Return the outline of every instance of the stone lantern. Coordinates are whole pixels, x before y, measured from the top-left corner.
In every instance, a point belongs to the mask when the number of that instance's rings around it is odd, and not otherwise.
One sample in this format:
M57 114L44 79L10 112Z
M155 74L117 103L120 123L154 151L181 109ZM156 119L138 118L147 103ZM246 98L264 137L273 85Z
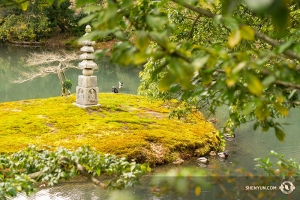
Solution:
M97 76L92 76L93 74L93 70L98 68L97 64L93 61L94 59L94 54L93 56L94 49L92 45L96 44L95 43L94 41L86 40L82 42L83 46L80 50L83 52L80 56L80 59L84 60L79 63L79 68L83 69L82 70L82 74L84 75L79 75L78 80L78 85L76 88L76 105L80 107L86 108L86 107L98 105L98 95L99 89L97 86ZM89 34L91 31L91 26L87 24L85 31L86 31L85 35Z

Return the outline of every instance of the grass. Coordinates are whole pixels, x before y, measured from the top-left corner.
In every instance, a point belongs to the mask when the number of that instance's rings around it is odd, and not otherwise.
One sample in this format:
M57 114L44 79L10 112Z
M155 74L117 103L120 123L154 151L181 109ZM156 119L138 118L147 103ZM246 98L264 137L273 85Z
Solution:
M71 150L76 149L81 146L88 145L101 152L127 157L129 159L135 159L139 162L148 162L152 164L161 164L173 161L179 157L184 158L197 155L198 156L206 154L210 151L218 149L220 144L217 130L199 113L195 113L184 120L169 119L168 114L173 105L172 102L161 102L163 101L151 102L147 101L145 97L125 94L100 93L99 96L99 107L92 107L84 109L72 105L75 100L75 95L42 99L25 100L21 101L0 103L0 153L9 153L18 151L32 145L52 149L62 146Z

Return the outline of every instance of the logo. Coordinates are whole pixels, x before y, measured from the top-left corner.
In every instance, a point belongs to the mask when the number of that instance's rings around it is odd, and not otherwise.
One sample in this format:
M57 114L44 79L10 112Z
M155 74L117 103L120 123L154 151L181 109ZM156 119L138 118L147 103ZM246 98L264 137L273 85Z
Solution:
M292 182L288 181L284 181L280 186L279 189L285 194L291 194L295 188L295 187Z

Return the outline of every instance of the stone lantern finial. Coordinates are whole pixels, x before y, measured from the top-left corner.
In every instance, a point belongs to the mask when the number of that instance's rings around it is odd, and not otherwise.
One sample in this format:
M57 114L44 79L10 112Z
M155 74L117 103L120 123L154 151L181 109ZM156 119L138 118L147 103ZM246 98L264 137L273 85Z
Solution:
M85 30L87 34L91 32L91 26L89 25L87 25L85 29Z
M86 107L96 105L98 105L98 95L97 78L96 76L92 76L93 72L94 69L98 69L98 68L97 64L93 61L94 59L94 50L93 46L95 42L88 40L86 40L82 42L83 46L80 50L84 53L80 55L80 59L84 60L79 63L79 68L83 69L82 70L83 75L79 75L78 80L78 85L76 88L76 105L82 107ZM91 26L87 24L85 31L86 31L85 36L89 34L91 31Z

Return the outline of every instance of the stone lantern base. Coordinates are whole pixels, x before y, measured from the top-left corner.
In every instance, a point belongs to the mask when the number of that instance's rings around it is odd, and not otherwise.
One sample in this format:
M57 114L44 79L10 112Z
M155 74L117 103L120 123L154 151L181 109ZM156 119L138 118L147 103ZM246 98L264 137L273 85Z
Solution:
M76 106L84 108L92 106L99 106L98 101L98 97L99 89L97 86L97 76L89 76L79 75L78 80L78 85L76 88L76 102L75 104Z

